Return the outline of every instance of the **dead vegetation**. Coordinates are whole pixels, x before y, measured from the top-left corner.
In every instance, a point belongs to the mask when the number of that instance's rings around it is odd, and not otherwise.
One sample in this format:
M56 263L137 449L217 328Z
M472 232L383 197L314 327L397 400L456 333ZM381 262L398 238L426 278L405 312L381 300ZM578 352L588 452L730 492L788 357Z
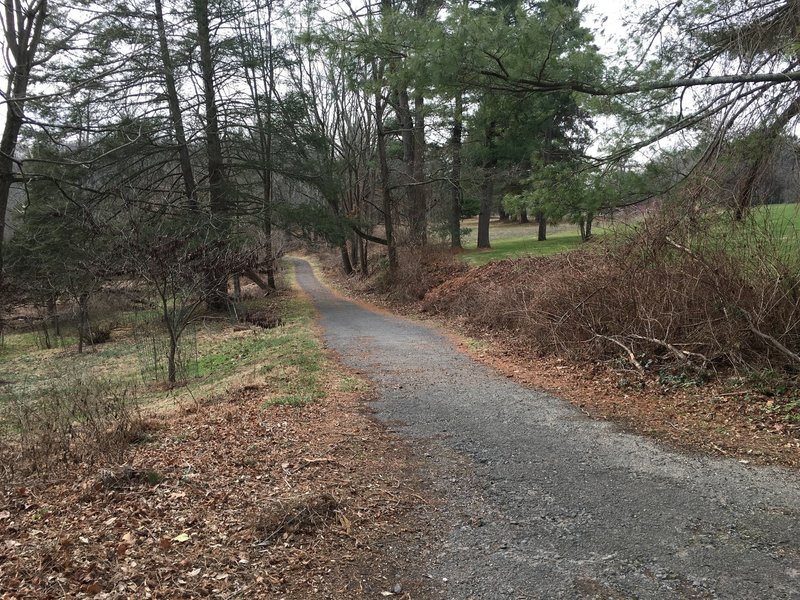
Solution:
M0 473L3 479L10 480L31 474L58 473L77 464L91 465L118 462L123 458L130 444L145 439L153 425L140 411L132 388L120 388L102 381L87 378L75 381L68 385L53 385L42 391L35 400L23 392L5 395L0 410L0 425L2 432L0 443Z
M145 443L127 447L124 464L103 466L76 465L54 477L17 477L0 487L0 595L11 598L92 597L117 598L233 597L248 598L337 598L376 597L400 580L414 554L408 550L430 534L419 529L420 485L406 448L365 413L363 392L336 393L303 408L264 405L266 389L250 387L209 403L201 402L171 416L162 416L162 422ZM415 587L407 578L402 578L404 588Z
M698 216L690 229L667 218L645 222L634 235L595 244L577 252L493 263L455 278L428 293L422 303L423 310L466 318L480 327L507 331L537 352L581 360L623 360L641 376L667 370L710 376L715 372L783 371L790 379L800 367L800 358L794 349L800 348L800 257L779 240L760 235L751 240L734 224L720 223L724 216L709 214L702 220Z
M429 246L424 248L403 247L400 257L399 267L394 277L390 280L387 270L377 270L375 277L368 282L369 287L378 291L385 293L394 300L400 302L413 302L422 300L429 291L446 282L456 275L468 272L468 265L456 259L452 250L441 246Z
M800 433L800 259L796 231L779 228L758 216L739 223L718 209L665 212L614 238L594 241L577 251L553 256L499 261L465 271L453 255L444 250L395 281L389 292L381 279L360 284L360 290L379 294L379 299L445 319L470 335L491 339L494 350L481 352L483 358L510 375L567 396L589 412L683 445L766 462L797 463ZM414 270L432 270L430 277Z

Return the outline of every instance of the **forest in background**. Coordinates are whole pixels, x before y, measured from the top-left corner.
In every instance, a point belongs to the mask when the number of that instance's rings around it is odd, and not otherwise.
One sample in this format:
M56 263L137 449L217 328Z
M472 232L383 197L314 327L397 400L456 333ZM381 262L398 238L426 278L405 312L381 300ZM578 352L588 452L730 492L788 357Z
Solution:
M475 217L476 246L490 248L490 220L537 223L536 239L544 244L554 223L571 223L584 243L577 252L525 263L483 290L440 289L425 302L519 333L538 351L583 360L618 360L642 377L672 369L703 379L718 373L773 373L785 388L800 368L800 270L795 217L774 219L756 206L797 200L798 7L788 0L695 0L646 5L629 12L617 54L600 52L584 6L573 0L518 2L378 2L362 4L272 1L84 2L61 6L48 0L5 0L3 17L6 57L5 123L0 149L0 211L4 216L0 261L3 326L19 307L32 308L45 328L59 335L61 312L75 314L79 352L102 336L92 318L93 299L100 293L138 294L163 324L166 381L177 383L183 335L199 315L217 311L236 321L243 278L269 293L274 289L275 259L300 242L337 248L343 271L401 291L420 299L444 280L421 275L433 257L447 257L433 271L459 273L464 217ZM597 218L629 223L595 236Z

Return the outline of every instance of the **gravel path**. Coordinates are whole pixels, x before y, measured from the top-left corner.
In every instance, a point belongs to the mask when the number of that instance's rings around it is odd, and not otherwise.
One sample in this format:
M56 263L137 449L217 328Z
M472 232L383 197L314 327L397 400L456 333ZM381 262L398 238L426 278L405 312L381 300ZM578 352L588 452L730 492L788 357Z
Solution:
M434 328L371 311L335 296L318 282L307 262L294 260L297 279L319 308L327 345L340 353L346 363L373 379L381 396L374 406L378 416L410 440L429 463L434 487L449 499L441 517L446 526L439 541L420 549L423 572L431 574L439 590L433 597L458 599L533 598L729 598L733 599L800 598L800 477L793 471L744 465L735 461L678 454L640 436L624 433L605 423L589 419L566 402L515 383L464 356Z

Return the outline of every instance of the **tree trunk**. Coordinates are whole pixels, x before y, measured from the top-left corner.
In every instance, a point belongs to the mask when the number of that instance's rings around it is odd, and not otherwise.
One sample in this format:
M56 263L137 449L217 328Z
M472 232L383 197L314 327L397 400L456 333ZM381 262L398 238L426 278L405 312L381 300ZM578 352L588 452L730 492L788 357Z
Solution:
M478 229L478 248L490 248L489 232L490 220L494 202L494 193L493 170L496 163L496 158L489 156L484 163L484 175L481 190L481 196ZM495 123L491 123L486 128L484 132L484 147L488 150L492 147L495 130Z
M451 196L450 224L451 242L451 248L462 249L461 234L461 215L463 192L461 178L462 156L463 108L463 95L460 91L455 96L451 142L451 153L452 157L451 180L452 189Z
M175 69L168 44L161 0L155 0L156 21L158 33L160 52L164 69L165 85L168 105L179 155L179 160L188 208L195 211L199 209L196 184L194 176L188 144L187 143L174 73Z
M89 295L87 293L83 293L78 296L79 314L78 349L78 353L83 353L85 341L90 341L89 321L88 308Z
M546 241L547 227L547 218L543 212L539 211L536 215L537 220L538 224L538 241Z
M175 384L177 377L177 362L178 340L172 333L170 336L170 343L168 355L168 374L167 379L169 384Z
M586 216L585 236L584 241L587 241L592 238L593 233L592 232L592 228L594 216L593 212L588 212Z
M342 265L343 270L346 275L352 275L353 271L353 267L350 259L346 243L345 243L340 246L340 250Z
M527 214L527 209L523 207L520 211L519 217L519 221L521 224L525 224L529 223L528 212Z
M353 234L350 238L350 260L352 268L356 270L359 263L360 246L360 242L357 235Z
M252 281L261 289L267 292L275 288L266 283L265 283L261 277L252 269L246 269L242 274Z
M44 345L46 349L52 349L52 346L48 324L48 319L44 318L46 319L42 319L42 333L44 337L43 342L44 340Z
M3 136L0 142L0 284L3 280L4 258L3 251L7 210L12 185L15 180L15 171L13 158L19 133L22 123L22 116L18 117L14 107L10 102L7 104L6 121Z
M227 228L227 221L230 204L227 194L218 118L218 111L215 97L214 68L211 44L208 0L192 0L197 22L198 43L200 51L200 67L206 116L206 150L207 154L210 210L213 222L211 226L217 228L217 235L224 241ZM213 269L210 277L207 304L212 309L220 310L228 305L227 286L228 273L221 272L225 269Z
M60 321L59 316L57 310L57 299L54 295L50 295L47 300L47 315L48 319L52 322L55 336L61 338Z
M377 137L376 141L378 154L383 218L387 248L389 272L390 276L396 275L398 267L398 261L397 250L394 238L392 211L392 202L390 185L390 178L386 145L386 134L383 123L384 105L380 92L376 91L374 96L375 108L376 129Z
M194 0L194 7L198 30L198 43L200 50L200 67L203 90L206 121L206 136L210 206L212 214L216 217L224 217L230 208L230 203L227 197L223 158L215 93L214 72L214 67L210 35L210 27L208 7L208 0Z
M14 157L21 127L24 121L24 111L30 75L36 53L41 42L43 25L48 12L48 0L43 0L29 7L24 7L19 0L4 0L5 24L5 33L4 56L6 64L10 66L5 93L3 97L6 105L5 123L0 144L0 286L3 282L4 264L3 248L6 222L6 216L11 188L16 179Z
M481 188L481 197L479 218L478 225L478 235L477 248L490 248L489 232L490 220L492 210L493 192L493 174L488 170L484 173L484 177Z
M236 303L241 302L241 282L240 275L237 273L233 275L233 281L234 299Z
M414 184L411 190L411 234L412 242L418 245L423 246L427 244L427 199L424 170L425 154L425 128L424 99L422 95L416 94L414 100L414 111L415 117L413 133L413 176Z
M363 239L363 242L359 241L358 243L363 244L360 252L361 268L362 277L366 278L369 276L368 257L368 241Z
M272 157L273 149L272 121L273 103L273 96L275 90L274 64L272 30L272 3L270 0L267 4L267 18L266 29L269 54L267 58L267 80L263 85L268 88L267 98L266 125L266 136L262 130L266 168L264 180L263 209L263 230L265 237L265 242L267 269L267 283L272 290L276 289L274 274L274 254L272 244L272 237L273 173Z

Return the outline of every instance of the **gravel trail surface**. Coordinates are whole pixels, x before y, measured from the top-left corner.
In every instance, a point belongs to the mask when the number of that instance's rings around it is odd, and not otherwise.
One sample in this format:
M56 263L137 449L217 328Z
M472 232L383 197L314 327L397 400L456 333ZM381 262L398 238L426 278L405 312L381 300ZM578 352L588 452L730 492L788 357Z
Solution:
M517 384L463 355L435 328L375 312L338 297L318 282L306 261L293 260L299 284L310 294L320 313L327 345L375 383L380 395L374 406L379 418L409 439L429 464L432 484L448 500L441 511L443 526L419 552L421 573L430 574L437 589L432 597L459 599L641 598L800 599L800 477L794 471L741 464L737 461L680 454L640 436L621 432L606 423L592 420L564 401Z

